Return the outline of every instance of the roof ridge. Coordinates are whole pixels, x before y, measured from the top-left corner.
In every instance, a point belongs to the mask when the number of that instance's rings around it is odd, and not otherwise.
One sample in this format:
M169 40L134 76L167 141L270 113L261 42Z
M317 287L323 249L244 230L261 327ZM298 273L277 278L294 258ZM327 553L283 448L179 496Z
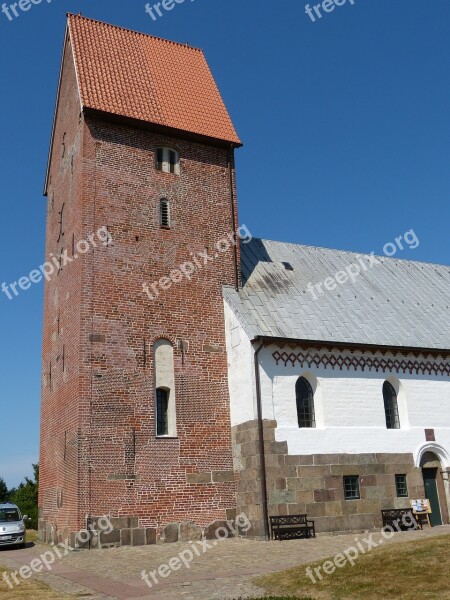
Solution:
M80 14L76 14L68 12L66 15L69 21L72 18L88 21L102 25L107 27L124 31L131 33L138 36L142 36L175 45L180 47L185 48L199 52L203 54L203 49L171 40L168 39L127 28L116 25L88 17Z
M332 252L338 252L362 256L366 256L371 253L368 252L348 250L336 248L332 248L321 246L316 246L305 244L301 244L293 242L274 240L263 238L255 238L253 239L258 239L263 242L272 242L278 244L282 244L318 250L326 250ZM390 257L386 255L373 253L375 257L391 261L400 261L409 263L420 264L439 267L450 268L450 264L431 262L423 260L421 261L408 258L402 258L394 256Z

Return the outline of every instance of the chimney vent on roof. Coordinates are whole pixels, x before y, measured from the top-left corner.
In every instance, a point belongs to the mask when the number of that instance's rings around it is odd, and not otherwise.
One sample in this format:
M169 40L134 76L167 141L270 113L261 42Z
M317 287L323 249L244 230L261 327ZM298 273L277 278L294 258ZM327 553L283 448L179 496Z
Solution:
M288 262L282 262L282 263L286 270L293 271L294 269L292 265Z

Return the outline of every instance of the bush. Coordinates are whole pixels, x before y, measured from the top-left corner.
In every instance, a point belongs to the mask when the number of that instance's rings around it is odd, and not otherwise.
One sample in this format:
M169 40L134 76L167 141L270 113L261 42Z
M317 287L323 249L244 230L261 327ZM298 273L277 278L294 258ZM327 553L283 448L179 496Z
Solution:
M9 494L7 486L3 478L0 478L0 503L3 503L9 500Z
M28 515L30 518L26 526L31 529L37 529L38 525L38 492L39 470L39 466L33 463L34 481L26 477L25 482L20 484L18 488L10 493L10 498L8 499L19 507L23 515Z

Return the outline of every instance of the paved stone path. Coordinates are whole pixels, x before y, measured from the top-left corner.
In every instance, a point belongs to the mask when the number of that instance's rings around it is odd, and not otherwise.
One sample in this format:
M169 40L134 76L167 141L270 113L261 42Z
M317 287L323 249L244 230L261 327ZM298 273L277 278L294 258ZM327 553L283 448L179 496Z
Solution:
M208 542L209 547L203 546L201 542L195 543L196 552L188 569L184 566L162 578L156 574L159 581L150 588L141 578L142 571L154 571L182 553L194 549L192 543L181 543L131 548L120 548L108 550L76 551L55 562L51 572L34 576L56 589L89 600L228 600L241 597L261 596L263 592L250 582L256 576L298 565L325 559L356 544L355 538L361 540L369 534L348 534L338 536L321 536L316 539L281 542L268 542L233 539L217 542ZM51 548L41 543L24 550L0 551L0 564L14 571ZM421 531L397 533L389 540L384 540L383 544L393 544L450 534L450 525ZM6 585L0 579L0 597ZM377 541L381 539L380 532L375 532L373 539Z

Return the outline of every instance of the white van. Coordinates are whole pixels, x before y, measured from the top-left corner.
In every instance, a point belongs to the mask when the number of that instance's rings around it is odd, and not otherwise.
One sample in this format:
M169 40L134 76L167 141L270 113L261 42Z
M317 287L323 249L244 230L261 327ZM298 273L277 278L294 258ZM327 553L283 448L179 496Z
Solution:
M0 547L5 546L16 546L20 548L25 548L25 540L26 528L25 524L28 520L28 516L22 516L19 508L15 504L9 503L0 503Z

